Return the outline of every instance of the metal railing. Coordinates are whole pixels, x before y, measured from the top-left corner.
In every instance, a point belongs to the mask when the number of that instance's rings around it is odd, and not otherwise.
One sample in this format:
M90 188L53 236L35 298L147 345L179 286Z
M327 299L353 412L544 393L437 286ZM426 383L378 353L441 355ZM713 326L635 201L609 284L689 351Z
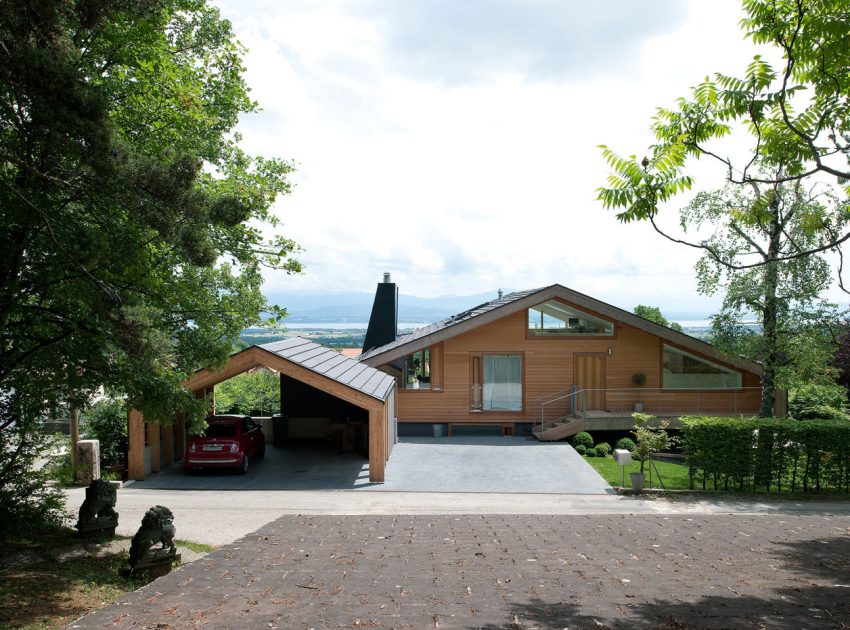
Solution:
M531 403L536 413L533 422L535 429L568 417L592 417L594 411L599 411L601 415L625 417L637 411L654 415L669 416L709 414L724 415L755 414L759 410L761 387L750 387L731 389L677 390L658 388L586 389L580 390L574 387L539 398Z

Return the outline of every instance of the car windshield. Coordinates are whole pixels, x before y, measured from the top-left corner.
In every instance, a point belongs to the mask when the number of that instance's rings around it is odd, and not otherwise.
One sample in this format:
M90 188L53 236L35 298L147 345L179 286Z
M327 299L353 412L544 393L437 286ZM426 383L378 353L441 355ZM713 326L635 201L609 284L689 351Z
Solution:
M205 437L236 437L236 429L235 425L231 424L215 423L208 426L205 432Z

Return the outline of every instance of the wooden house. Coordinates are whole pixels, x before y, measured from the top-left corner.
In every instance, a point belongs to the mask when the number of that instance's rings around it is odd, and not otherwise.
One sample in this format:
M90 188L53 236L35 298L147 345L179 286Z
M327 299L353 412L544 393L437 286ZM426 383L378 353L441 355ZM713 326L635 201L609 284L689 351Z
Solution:
M397 419L399 436L475 430L512 435L533 431L542 439L559 439L584 428L591 430L630 429L635 410L675 419L684 414L752 415L759 411L761 367L756 363L724 354L704 342L557 284L539 289L508 294L395 339L395 328L385 328L396 316L388 312L396 286L386 276L372 311L381 308L385 335L370 335L360 361L395 376L398 383Z

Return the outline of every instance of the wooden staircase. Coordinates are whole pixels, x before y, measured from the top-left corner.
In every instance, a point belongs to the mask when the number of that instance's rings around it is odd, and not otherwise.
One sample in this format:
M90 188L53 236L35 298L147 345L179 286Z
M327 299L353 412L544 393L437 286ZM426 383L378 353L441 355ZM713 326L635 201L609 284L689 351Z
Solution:
M563 417L553 421L534 426L532 433L535 438L541 441L557 441L576 434L584 430L584 418Z

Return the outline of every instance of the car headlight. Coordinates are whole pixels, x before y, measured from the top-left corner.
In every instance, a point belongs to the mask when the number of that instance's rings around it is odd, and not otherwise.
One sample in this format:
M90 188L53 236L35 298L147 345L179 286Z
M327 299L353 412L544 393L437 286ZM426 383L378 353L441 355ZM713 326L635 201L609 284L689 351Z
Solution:
M189 449L188 449L190 453L195 453L196 451L196 445L193 441L189 446Z
M231 454L232 453L237 453L239 449L239 447L238 443L232 443L230 447Z

